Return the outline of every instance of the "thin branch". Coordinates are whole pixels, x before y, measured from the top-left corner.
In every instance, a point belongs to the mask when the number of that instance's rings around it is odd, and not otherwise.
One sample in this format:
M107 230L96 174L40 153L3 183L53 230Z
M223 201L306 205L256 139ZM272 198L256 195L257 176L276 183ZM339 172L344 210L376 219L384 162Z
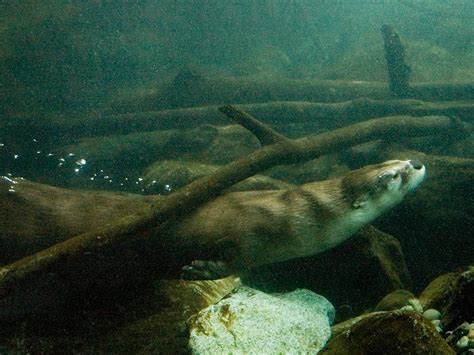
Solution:
M234 106L228 105L221 107L217 110L230 118L235 122L239 124L254 134L259 140L262 145L263 146L278 142L287 140L287 138L279 133L275 131L268 126L264 124L249 114L238 110Z

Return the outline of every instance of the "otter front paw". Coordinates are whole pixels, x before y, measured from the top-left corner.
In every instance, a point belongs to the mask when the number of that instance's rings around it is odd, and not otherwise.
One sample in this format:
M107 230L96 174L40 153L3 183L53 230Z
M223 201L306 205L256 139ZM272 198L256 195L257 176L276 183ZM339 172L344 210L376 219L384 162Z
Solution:
M181 278L187 280L213 280L222 278L227 276L231 274L227 264L221 261L213 261L193 260L191 265L187 265L182 268Z

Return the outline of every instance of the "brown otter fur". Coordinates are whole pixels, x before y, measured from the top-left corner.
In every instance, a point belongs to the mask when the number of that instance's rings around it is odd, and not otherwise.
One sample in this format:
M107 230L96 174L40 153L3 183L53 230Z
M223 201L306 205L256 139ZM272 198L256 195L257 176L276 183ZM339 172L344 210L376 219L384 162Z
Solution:
M37 183L19 178L0 177L0 265L9 263L77 235L97 228L111 222L136 210L147 208L151 198L137 195L96 191L84 191L65 189Z
M418 161L415 167L407 161L390 161L377 165L369 166L328 181L310 183L294 189L274 191L255 191L228 193L204 205L183 219L169 224L167 230L154 238L162 247L160 253L178 262L183 251L193 259L211 260L215 263L226 262L231 271L318 253L341 243L358 229L401 200L406 192L414 188L423 178L424 168ZM150 202L159 198L104 192L74 191L33 183L26 180L1 177L0 182L0 264L5 264L64 240L111 222L136 210L151 208Z
M319 253L340 244L360 228L373 220L385 211L400 202L408 191L415 189L424 177L425 168L420 162L394 160L353 171L341 177L321 182L308 183L292 190L239 192L226 194L203 206L181 221L173 225L168 231L179 244L179 248L206 248L211 251L211 262L197 261L184 269L184 278L211 278L219 276L219 268L223 267L222 274L261 265Z

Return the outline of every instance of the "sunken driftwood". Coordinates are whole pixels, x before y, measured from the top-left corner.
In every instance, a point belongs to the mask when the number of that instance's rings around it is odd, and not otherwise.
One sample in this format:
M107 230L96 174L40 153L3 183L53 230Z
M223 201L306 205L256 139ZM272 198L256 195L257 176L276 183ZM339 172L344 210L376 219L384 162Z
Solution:
M166 223L182 216L213 198L230 186L261 171L276 165L296 163L315 158L320 155L332 152L375 139L396 140L402 137L441 134L451 130L458 131L462 127L448 117L434 116L417 118L404 116L371 120L321 134L315 137L308 137L292 140L277 133L247 114L241 112L229 105L219 110L254 133L262 144L262 148L247 156L225 166L212 175L198 180L172 194L157 201L151 201L147 208L140 209L98 228L84 233L0 268L0 295L6 295L12 290L22 285L36 275L51 272L59 272L76 267L82 263L85 255L97 261L95 270L89 270L88 279L101 273L100 264L106 250L114 249L118 250L127 242L139 243L148 240L158 240L159 249L153 251L156 255L166 253L166 249L171 249L180 241L160 239L160 230L166 227ZM179 258L179 251L173 250L171 257ZM124 261L116 253L115 257L119 259L118 264Z
M405 62L405 50L398 35L390 25L383 25L381 31L384 43L384 51L387 64L389 84L389 90L395 95L399 97L408 97L410 92L409 82L409 78L411 71L410 67Z
M263 122L276 125L284 125L290 123L308 123L324 129L339 127L371 118L400 115L420 116L437 115L454 116L467 121L474 117L474 104L470 101L429 102L411 99L377 100L366 98L362 98L338 103L320 103L300 101L283 101L236 105L234 106L257 117ZM17 141L21 136L41 133L41 141L50 140L57 146L59 140L70 145L73 140L83 137L118 135L140 132L171 129L187 129L206 124L220 125L228 123L218 112L217 106L205 106L168 110L112 115L91 115L73 119L57 117L39 121L35 118L18 119L13 122L9 122L0 127L3 136L11 137L12 141Z
M385 82L379 82L332 80L311 80L281 79L275 80L248 78L231 78L227 77L211 78L206 77L205 80L187 84L186 88L193 88L191 92L182 89L181 84L178 88L173 83L167 88L142 95L123 98L111 103L110 113L124 113L154 111L166 109L214 105L230 102L235 104L260 103L279 101L302 101L331 103L347 101L356 98L368 98L378 100L387 100L392 99L393 95ZM470 100L474 98L474 82L428 82L424 83L412 83L410 97L415 99L431 101ZM194 77L188 80L196 80Z

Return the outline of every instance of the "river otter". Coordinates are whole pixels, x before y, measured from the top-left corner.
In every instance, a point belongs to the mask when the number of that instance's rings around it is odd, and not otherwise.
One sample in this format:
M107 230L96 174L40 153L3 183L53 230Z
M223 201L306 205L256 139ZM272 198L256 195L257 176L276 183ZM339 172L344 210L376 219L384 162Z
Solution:
M206 246L205 260L194 260L190 265L183 268L182 277L186 279L212 279L258 266L319 253L342 243L358 230L401 201L407 192L412 191L421 183L425 174L425 168L422 163L416 160L392 160L380 164L367 166L340 177L325 181L305 184L297 188L288 190L239 192L226 194L199 208L183 220L171 227L170 233L189 246L198 239L201 247Z

